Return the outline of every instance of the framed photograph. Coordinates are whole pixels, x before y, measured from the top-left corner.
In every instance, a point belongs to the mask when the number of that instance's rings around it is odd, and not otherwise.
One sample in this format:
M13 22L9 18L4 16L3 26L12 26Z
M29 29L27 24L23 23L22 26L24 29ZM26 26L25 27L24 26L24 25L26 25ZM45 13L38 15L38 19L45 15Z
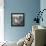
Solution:
M11 13L11 26L24 26L24 13Z

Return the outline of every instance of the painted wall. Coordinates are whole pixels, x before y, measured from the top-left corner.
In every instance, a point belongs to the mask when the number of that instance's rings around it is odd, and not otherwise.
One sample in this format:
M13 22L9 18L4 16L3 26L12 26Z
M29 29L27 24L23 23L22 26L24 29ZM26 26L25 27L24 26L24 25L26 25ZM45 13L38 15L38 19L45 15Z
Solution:
M4 0L0 0L0 42L3 42L4 40Z
M40 3L40 7L41 11L44 9L46 9L46 0L41 0ZM42 17L43 15L43 23L41 20L40 25L46 26L46 10L44 11Z
M32 30L32 25L36 23L33 22L34 17L38 16L36 15L36 11L37 13L40 9L40 0L4 0L4 30L5 40L10 41L17 41L21 38L25 36L28 32ZM25 26L23 27L11 27L11 15L12 11L14 13L25 13Z

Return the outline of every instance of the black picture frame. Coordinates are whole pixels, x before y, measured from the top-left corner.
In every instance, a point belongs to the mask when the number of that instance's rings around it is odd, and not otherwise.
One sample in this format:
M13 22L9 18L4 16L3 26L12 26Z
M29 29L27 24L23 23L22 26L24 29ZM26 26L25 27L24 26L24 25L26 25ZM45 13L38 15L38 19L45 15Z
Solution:
M25 24L24 25L25 17L24 13L11 13L11 26L24 26Z

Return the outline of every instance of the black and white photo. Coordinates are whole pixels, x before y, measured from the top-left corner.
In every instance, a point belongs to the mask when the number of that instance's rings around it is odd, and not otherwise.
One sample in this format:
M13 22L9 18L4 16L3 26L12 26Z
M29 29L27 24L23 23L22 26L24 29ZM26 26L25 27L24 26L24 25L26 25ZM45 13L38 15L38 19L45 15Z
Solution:
M24 13L11 13L11 26L24 26Z

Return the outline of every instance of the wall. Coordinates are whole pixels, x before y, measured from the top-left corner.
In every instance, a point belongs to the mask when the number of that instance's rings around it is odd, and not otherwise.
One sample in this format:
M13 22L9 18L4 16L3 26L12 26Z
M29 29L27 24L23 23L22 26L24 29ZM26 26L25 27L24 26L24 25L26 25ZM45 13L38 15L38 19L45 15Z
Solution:
M46 9L46 4L46 0L41 0L40 3L40 7L41 11L44 9ZM42 18L43 16L43 23L41 20L40 25L46 26L46 10L43 12L43 14Z
M0 0L0 42L3 42L4 40L4 2L3 1L5 0Z
M25 36L28 32L32 30L32 24L36 24L33 22L34 17L38 16L36 14L34 14L40 10L40 0L4 0L4 32L5 40L10 41L17 41L21 38ZM14 13L25 13L25 26L23 27L11 27L11 15L12 11Z

